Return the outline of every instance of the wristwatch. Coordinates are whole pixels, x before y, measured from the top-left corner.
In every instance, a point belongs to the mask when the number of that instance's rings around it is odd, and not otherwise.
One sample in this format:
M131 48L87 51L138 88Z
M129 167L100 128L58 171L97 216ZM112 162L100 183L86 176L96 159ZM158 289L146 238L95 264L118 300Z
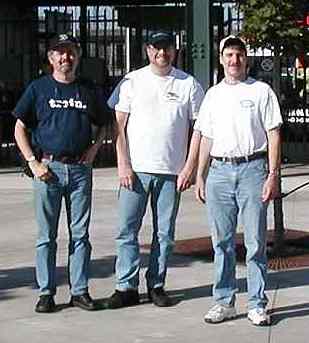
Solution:
M279 176L279 170L277 169L270 169L268 175L271 176L275 176L275 177Z
M25 160L29 163L32 162L36 160L36 157L33 155L31 156Z

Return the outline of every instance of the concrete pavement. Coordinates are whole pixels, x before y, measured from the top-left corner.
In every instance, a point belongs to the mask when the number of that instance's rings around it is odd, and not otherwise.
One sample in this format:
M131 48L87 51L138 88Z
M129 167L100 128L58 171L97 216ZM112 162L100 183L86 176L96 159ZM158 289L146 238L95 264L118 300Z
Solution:
M143 305L119 310L104 310L91 313L67 306L69 296L66 273L67 249L67 233L65 227L65 212L63 212L59 233L58 266L57 270L59 287L56 298L57 304L61 304L59 312L51 314L36 314L33 309L37 299L36 286L34 280L34 246L36 235L36 228L33 214L31 181L13 170L0 170L0 198L1 220L0 259L0 343L42 342L55 343L66 343L70 341L77 343L158 343L216 342L303 343L308 342L309 304L309 268L294 269L270 273L268 289L269 308L273 313L273 324L269 327L253 327L246 318L246 297L245 284L246 268L238 264L237 271L240 290L237 299L237 308L239 315L236 320L214 325L204 323L203 316L212 303L211 292L213 265L205 260L186 256L174 255L171 259L166 288L175 299L176 305L169 308L157 308L146 301L144 275L148 257L148 251L142 251L142 263L140 291L143 295ZM113 292L114 284L113 268L115 257L115 248L114 239L117 227L117 174L115 168L95 169L94 180L93 217L91 224L91 233L93 249L90 291L93 297L99 300L107 297ZM209 235L206 220L205 208L194 201L193 191L189 190L183 194L177 225L177 239L197 238ZM287 228L309 231L308 205L309 201L309 187L304 187L284 199L285 224ZM282 172L284 176L282 184L283 192L288 192L309 179L309 167L300 165L284 166ZM149 243L151 234L151 219L148 212L141 231L141 243ZM269 228L273 225L272 205L269 214Z

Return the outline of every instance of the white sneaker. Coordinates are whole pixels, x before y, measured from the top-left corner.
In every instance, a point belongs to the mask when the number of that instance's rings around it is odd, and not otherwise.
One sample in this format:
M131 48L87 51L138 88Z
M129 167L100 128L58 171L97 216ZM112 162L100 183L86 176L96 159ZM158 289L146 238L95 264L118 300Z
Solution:
M232 319L232 318L236 317L236 310L234 306L230 306L221 304L216 304L211 308L205 316L204 318L205 322L210 323L217 323L222 322L228 319Z
M252 323L253 325L262 326L266 326L270 324L270 316L269 316L264 308L254 308L248 312L248 318Z

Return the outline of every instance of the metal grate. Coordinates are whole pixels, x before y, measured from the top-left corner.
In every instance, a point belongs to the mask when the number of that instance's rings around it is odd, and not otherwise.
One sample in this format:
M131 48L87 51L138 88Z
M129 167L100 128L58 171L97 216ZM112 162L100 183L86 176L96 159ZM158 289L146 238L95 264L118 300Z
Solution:
M309 266L309 232L294 230L286 230L285 235L285 247L282 256L273 256L271 248L273 244L274 234L274 230L269 230L267 243L268 251L268 268L274 270L283 270L287 269L305 267ZM176 241L174 252L176 254L205 259L209 261L213 261L213 250L210 236L206 237L203 237ZM245 257L246 251L244 245L243 234L239 232L236 236L236 258L238 263L245 264ZM142 245L143 249L148 250L150 249L150 245Z

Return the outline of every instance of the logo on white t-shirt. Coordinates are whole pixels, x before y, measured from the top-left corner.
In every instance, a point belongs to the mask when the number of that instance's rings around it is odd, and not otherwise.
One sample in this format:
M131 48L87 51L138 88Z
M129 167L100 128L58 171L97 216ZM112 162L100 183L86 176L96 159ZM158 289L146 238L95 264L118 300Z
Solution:
M254 102L251 100L241 100L240 103L242 108L250 108L254 107Z
M165 95L166 100L169 101L178 101L179 99L179 95L178 95L174 92L169 91L169 93L168 91Z

